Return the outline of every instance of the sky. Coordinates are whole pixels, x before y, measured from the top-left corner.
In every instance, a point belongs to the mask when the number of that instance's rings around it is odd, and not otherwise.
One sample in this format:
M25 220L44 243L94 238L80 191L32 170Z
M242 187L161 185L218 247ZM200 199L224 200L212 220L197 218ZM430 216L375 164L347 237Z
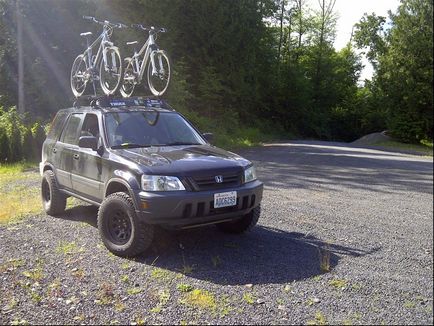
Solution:
M398 0L336 0L334 11L338 14L336 39L334 45L337 50L342 49L350 39L351 35L352 26L360 20L365 12L369 14L374 13L378 16L383 16L388 17L388 9L395 13L400 1ZM365 66L361 75L361 80L367 79L371 79L373 72L372 67L366 59L364 58L362 62ZM309 0L312 2L312 6L318 6L317 0Z

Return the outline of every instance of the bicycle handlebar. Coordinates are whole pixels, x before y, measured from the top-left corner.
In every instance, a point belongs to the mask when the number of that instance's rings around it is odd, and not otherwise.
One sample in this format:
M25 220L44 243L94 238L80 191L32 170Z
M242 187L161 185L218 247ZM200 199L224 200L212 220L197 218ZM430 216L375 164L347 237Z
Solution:
M132 24L131 27L139 29L146 31L154 31L155 33L159 33L159 32L163 33L167 32L167 29L163 28L157 28L153 26L149 27L146 27L141 24Z
M128 26L124 24L120 23L112 23L106 20L103 22L98 20L94 17L90 16L83 16L83 19L90 20L98 24L103 25L107 25L111 27L122 28L127 28Z

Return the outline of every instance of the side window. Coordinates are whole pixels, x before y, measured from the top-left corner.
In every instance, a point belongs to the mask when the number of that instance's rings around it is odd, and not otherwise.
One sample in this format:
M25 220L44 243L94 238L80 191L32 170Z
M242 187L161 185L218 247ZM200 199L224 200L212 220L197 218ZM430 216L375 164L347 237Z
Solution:
M64 123L67 117L67 112L58 112L54 118L50 126L50 128L47 137L49 139L57 139L60 135L61 134Z
M85 114L81 113L79 114L73 114L70 116L62 134L61 141L65 143L72 144L76 145L78 142L78 131L82 120L84 115Z
M98 119L97 115L89 113L85 117L81 131L80 136L93 136L97 138L100 136L100 132L99 128Z

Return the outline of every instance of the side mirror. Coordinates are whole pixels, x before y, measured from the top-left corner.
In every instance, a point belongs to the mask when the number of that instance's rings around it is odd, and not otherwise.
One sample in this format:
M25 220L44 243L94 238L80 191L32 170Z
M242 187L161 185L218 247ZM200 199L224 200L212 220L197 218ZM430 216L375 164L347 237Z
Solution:
M93 150L93 151L97 151L98 141L96 137L92 136L81 136L79 139L78 146L82 148L89 148Z
M205 139L210 143L212 143L213 139L214 138L213 133L204 133L202 134Z

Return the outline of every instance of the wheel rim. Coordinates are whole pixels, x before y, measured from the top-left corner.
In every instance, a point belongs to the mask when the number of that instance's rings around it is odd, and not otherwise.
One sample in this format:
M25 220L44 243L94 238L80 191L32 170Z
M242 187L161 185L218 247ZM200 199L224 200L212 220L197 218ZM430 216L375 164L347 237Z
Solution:
M166 91L169 84L170 78L170 65L168 59L164 53L159 52L155 54L154 61L156 65L156 69L157 71L155 75L152 74L152 65L150 61L148 69L148 85L152 93L156 96L162 95ZM161 60L162 66L160 66L160 56Z
M125 70L123 82L121 89L121 92L124 97L129 97L133 93L135 85L135 77L133 69L132 62L129 62Z
M42 183L42 198L44 202L44 204L48 204L50 202L51 198L50 190L48 182L44 179Z
M72 68L71 81L71 85L73 92L75 96L79 96L82 95L85 89L87 84L86 71L86 66L85 62L82 57L78 62L75 63L73 69Z
M122 75L122 65L119 53L113 49L109 49L106 54L107 60L107 68L105 65L104 61L101 61L100 72L100 81L101 87L106 95L110 95L114 93L118 88ZM114 55L115 61L115 67L113 64L112 56Z
M112 212L108 218L107 224L107 228L108 234L110 241L117 245L122 245L128 242L130 239L132 231L132 227L131 222L128 216L124 211L120 210L116 210Z

